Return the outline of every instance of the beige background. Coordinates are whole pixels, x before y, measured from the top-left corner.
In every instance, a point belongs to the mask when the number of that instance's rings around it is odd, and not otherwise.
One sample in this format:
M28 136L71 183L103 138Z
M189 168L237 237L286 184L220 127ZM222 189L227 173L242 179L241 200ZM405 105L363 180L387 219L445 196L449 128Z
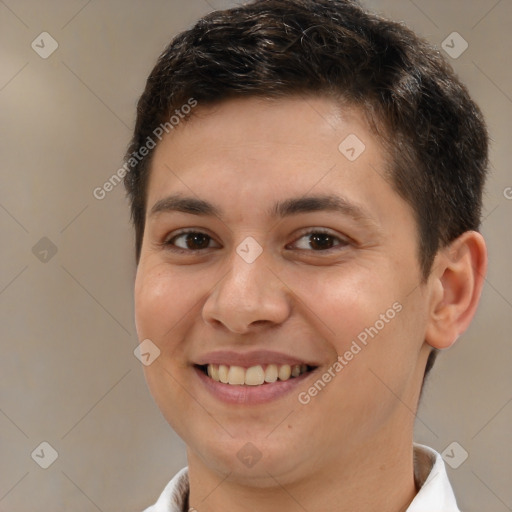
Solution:
M91 193L119 168L133 126L136 102L155 60L170 38L214 8L229 7L233 2L210 0L69 1L0 0L0 149L2 186L0 190L0 317L2 353L0 360L0 511L140 511L154 501L168 481L186 462L183 444L164 421L147 390L139 361L132 355L137 342L133 318L132 284L135 270L128 207L121 184L100 202ZM512 103L512 3L508 0L431 0L369 0L365 4L410 26L439 46L455 30L470 44L460 58L450 60L487 116L492 139L492 173L486 190L484 231L490 252L490 269L477 318L455 347L440 357L427 388L417 422L416 439L441 451L456 440L470 455L458 469L448 468L461 508L466 512L512 510L510 425L512 420L511 349L512 281L510 270L512 201L504 197L511 184L510 159ZM48 31L60 46L48 59L42 59L30 46L42 31ZM59 453L56 461L44 471L30 455L45 440ZM42 262L32 251L43 236L51 240L58 251ZM36 251L41 259L45 241Z

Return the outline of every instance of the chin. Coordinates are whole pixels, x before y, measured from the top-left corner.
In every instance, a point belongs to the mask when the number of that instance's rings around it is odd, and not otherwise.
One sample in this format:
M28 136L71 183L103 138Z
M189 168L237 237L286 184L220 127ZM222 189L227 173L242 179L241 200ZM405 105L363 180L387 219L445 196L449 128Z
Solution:
M213 472L223 475L230 475L229 480L240 484L263 488L276 486L276 480L280 482L286 481L288 476L293 473L297 475L298 468L302 468L307 459L306 455L300 460L290 458L290 454L298 454L292 443L288 445L270 443L262 437L260 443L255 437L253 442L245 439L235 439L231 438L215 440L210 436L205 436L201 438L207 440L208 444L195 444L196 448L189 450L205 465ZM192 446L186 441L187 446Z

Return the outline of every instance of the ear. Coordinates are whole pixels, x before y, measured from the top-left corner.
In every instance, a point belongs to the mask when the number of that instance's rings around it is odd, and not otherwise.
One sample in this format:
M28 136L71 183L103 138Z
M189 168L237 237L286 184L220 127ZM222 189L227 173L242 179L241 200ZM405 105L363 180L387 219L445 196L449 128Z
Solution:
M426 343L434 348L445 349L453 345L459 336L466 330L474 316L479 302L487 269L487 251L484 239L481 234L475 231L467 231L449 245L438 252L429 281L429 287L431 291L429 310L429 319L425 337Z

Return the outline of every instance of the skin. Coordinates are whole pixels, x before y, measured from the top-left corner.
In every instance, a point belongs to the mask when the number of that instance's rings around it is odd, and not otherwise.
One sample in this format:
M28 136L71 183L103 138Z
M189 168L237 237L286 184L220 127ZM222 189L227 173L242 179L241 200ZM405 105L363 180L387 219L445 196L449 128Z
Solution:
M430 348L448 348L469 324L478 304L487 262L485 244L479 233L469 231L437 254L430 278L422 284L418 255L418 233L411 208L382 176L387 162L383 149L357 109L341 108L329 98L290 98L275 100L249 98L230 100L213 107L199 105L193 117L170 133L155 150L148 189L146 226L135 284L136 325L140 340L151 339L162 351L154 363L144 369L149 388L163 415L188 446L190 506L200 511L390 511L405 510L416 493L413 475L412 439L414 418L426 362ZM360 332L372 325L397 301L403 308L306 406L299 403L295 392L267 404L229 405L213 397L196 377L192 365L199 356L214 350L275 350L316 362L320 367L297 390L305 391L343 355ZM336 194L363 208L369 217L365 222L340 212L324 211L302 213L281 219L266 214L276 200L324 193ZM222 217L164 211L150 216L151 207L159 200L176 193L208 200L222 210ZM337 148L350 133L365 143L365 151L352 163ZM180 255L164 245L184 227L210 235L202 245L184 236L173 240L179 249L196 248ZM247 263L235 250L248 235L254 238L264 251L253 263ZM249 441L261 452L261 459L251 468L242 464L236 454ZM310 232L324 227L335 238L328 238L328 252L315 244Z

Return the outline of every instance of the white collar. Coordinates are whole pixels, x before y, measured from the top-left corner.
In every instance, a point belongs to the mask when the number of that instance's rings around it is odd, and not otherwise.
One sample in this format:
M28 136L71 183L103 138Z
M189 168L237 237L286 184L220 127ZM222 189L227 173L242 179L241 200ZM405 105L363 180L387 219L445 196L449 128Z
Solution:
M429 447L414 443L414 466L416 485L421 488L405 512L460 512L449 481L443 459L439 453ZM187 466L178 472L166 486L155 505L148 508L143 512L184 512L189 490L188 469Z
M406 512L460 512L447 475L445 465L441 455L434 450L424 445L414 443L414 467L416 483L421 488L409 506Z

